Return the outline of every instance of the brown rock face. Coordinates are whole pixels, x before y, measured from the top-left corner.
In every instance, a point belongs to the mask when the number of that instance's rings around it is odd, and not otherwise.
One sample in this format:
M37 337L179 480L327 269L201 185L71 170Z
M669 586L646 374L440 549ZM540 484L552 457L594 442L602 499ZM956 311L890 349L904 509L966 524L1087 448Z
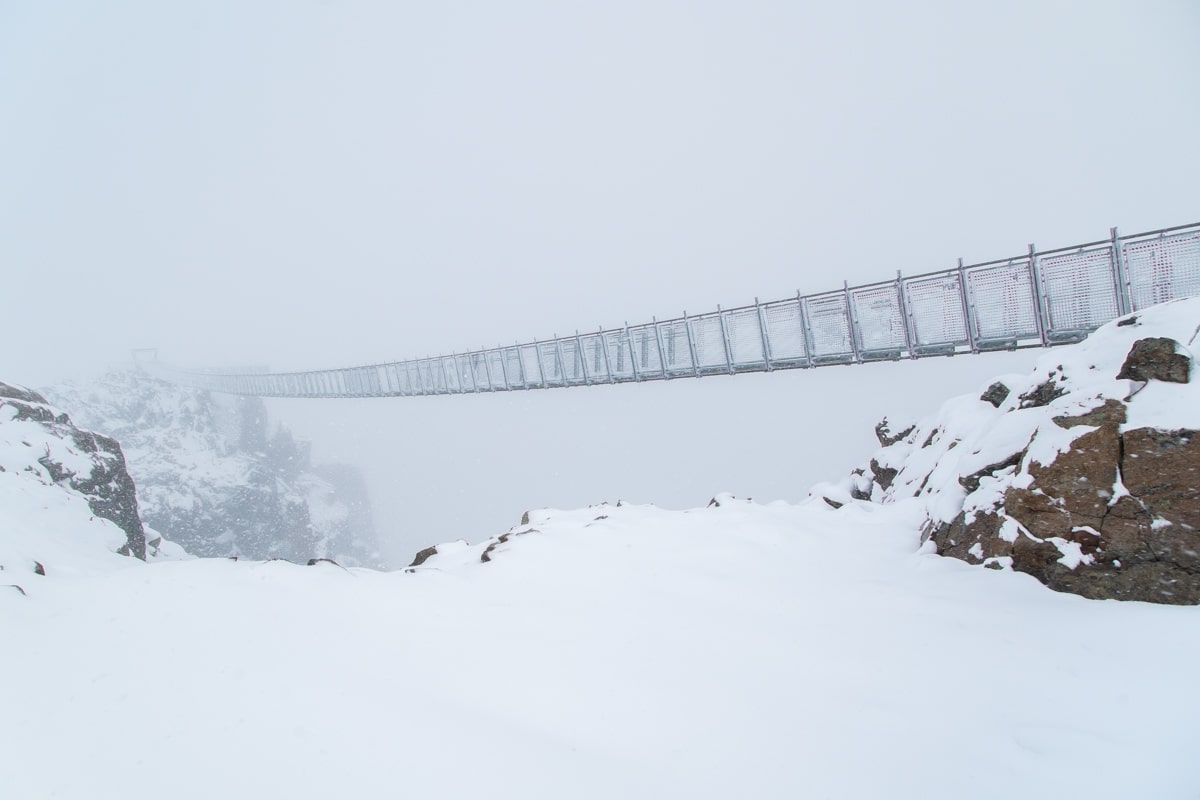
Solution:
M1156 337L1139 340L1135 342L1117 376L1120 379L1143 381L1155 380L1185 384L1190 381L1190 357L1177 352L1179 344L1171 338Z
M139 512L134 482L127 470L124 455L119 445L114 439L75 427L65 413L55 414L40 394L0 382L0 406L13 407L15 414L14 419L36 422L54 436L68 442L78 451L91 457L91 471L85 474L70 471L47 455L37 460L53 482L68 486L85 496L92 512L97 516L112 521L126 533L126 543L119 552L146 560L146 536Z
M409 566L410 568L419 566L425 563L430 558L438 553L437 546L430 546L418 551Z
M1191 430L1165 431L1145 428L1119 433L1126 414L1123 403L1110 399L1100 408L1081 416L1054 419L1062 427L1089 425L1098 427L1075 440L1071 449L1046 465L1030 465L1033 484L1028 488L1008 488L999 507L992 513L977 514L969 523L964 514L930 532L939 553L975 563L1011 557L1013 569L1030 574L1051 588L1097 599L1122 599L1178 604L1200 604L1200 433Z
M981 401L990 403L994 407L999 408L1002 403L1009 397L1010 390L1007 386L1000 382L995 382L990 385L980 397Z
M875 432L877 439L882 447L888 447L902 440L910 434L917 427L911 423L901 430L897 431L893 430L892 424L886 417L875 426Z
M875 483L885 490L890 487L898 474L899 470L895 468L882 466L876 459L872 458L870 462L870 467L873 477ZM870 499L869 493L865 499Z

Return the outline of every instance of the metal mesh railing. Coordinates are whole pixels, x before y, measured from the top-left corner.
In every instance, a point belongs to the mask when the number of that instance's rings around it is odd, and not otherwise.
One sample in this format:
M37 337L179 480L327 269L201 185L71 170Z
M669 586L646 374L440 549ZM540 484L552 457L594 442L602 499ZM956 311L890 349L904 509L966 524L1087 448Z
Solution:
M1039 253L1033 246L1021 256L909 277L834 291L662 321L466 353L339 369L278 373L257 369L191 371L174 369L138 355L140 364L166 379L199 388L245 395L293 397L350 397L472 393L643 381L726 373L748 372L1058 344L1077 340L1117 316L1176 298L1200 295L1200 223L1122 237L1113 228L1109 239Z

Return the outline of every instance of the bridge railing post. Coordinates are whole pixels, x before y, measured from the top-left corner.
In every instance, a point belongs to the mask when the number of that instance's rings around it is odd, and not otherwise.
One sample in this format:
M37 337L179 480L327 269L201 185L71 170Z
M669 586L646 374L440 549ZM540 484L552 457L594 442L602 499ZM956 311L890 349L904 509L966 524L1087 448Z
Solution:
M587 358L584 350L580 334L577 328L575 335L575 341L577 358L579 359L580 369L583 375L584 384L588 386L593 385L587 364Z
M760 331L763 353L764 368L769 372L773 371L770 342L764 312L757 296L755 302L756 315Z
M700 373L698 359L698 354L693 333L691 320L688 317L686 310L683 313L683 319L694 376L699 377Z
M547 388L548 386L544 360L541 345L536 338L533 344L539 370L540 378L540 388Z
M963 259L959 257L957 261L957 272L959 281L961 310L966 324L969 345L972 353L979 353L979 331L973 294L968 282L968 275L964 267Z
M1044 274L1039 264L1036 246L1031 242L1028 246L1028 260L1031 280L1037 312L1035 316L1037 321L1039 338L1043 346L1048 346L1053 323L1046 294L1046 287Z
M567 374L565 360L565 356L562 345L562 340L555 334L554 339L555 349L557 360L558 373L563 386L565 387L569 385L567 378Z
M501 347L497 347L494 352L497 352L500 363L502 376L504 384L504 391L511 391L512 387L510 381L507 362L506 353L505 349Z
M606 371L608 378L608 383L615 383L616 379L612 369L607 335L605 335L602 325L598 329L598 334L597 341L602 351Z
M725 314L719 304L717 307L717 315L722 336L722 338L727 365L728 374L734 374L734 364L732 354L732 349Z
M652 324L655 334L656 344L659 357L661 375L664 380L668 378L667 363L666 356L660 323L657 321L656 317L652 317Z
M476 357L482 360L485 376L488 386L488 391L496 391L496 383L493 377L487 349L482 349L476 352Z
M1110 233L1114 279L1117 294L1119 317L1130 313L1134 310L1131 283L1130 277L1117 227L1111 227Z
M634 346L632 334L627 320L625 323L625 334L630 357L631 369L635 383L641 380L637 357Z
M843 292L846 310L847 327L854 356L856 363L863 363L863 351L862 338L857 311L853 296L848 285L848 281L844 281Z
M897 269L896 278L896 288L899 313L904 330L907 353L910 359L916 359L916 333L914 329L914 322L912 313L908 303L905 286L901 271Z
M814 342L815 340L811 326L811 320L807 308L807 302L800 290L797 290L797 302L802 332L804 339L806 359L809 367L815 364Z

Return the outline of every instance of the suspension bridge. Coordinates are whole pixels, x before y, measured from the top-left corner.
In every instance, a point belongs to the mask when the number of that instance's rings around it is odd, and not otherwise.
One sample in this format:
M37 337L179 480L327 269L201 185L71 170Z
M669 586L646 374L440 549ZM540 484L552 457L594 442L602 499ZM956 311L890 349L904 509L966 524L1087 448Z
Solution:
M196 370L173 367L158 360L155 351L135 351L139 367L169 382L218 392L261 397L312 398L398 397L524 390L663 380L961 354L1073 343L1110 320L1168 300L1200 295L1200 224L1196 223L1123 236L1114 227L1106 239L1043 251L1032 245L1018 256L936 271L839 289L695 315L463 353L333 369L281 372L258 369Z

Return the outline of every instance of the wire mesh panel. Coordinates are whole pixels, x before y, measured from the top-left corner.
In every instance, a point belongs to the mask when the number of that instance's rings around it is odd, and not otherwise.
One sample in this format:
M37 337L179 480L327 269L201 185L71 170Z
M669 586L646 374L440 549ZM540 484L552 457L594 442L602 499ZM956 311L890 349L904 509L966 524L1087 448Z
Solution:
M604 337L609 355L609 365L613 378L617 380L632 380L636 378L628 338L624 330L604 333Z
M429 361L425 359L420 359L416 364L420 378L423 393L428 395L433 394L437 391L437 387L434 382L433 372Z
M729 370L725 341L720 319L716 312L691 318L690 322L696 354L696 362L701 371Z
M845 295L840 292L835 294L830 294L803 298L805 313L809 324L812 344L812 358L819 359L836 358L854 354Z
M605 348L605 337L601 334L587 334L580 337L586 370L592 382L609 382L609 376Z
M503 357L506 373L510 386L514 388L528 388L533 384L528 381L523 369L523 364L520 353L520 349L516 347L503 349Z
M506 378L503 351L499 350L490 350L482 355L486 360L487 369L491 377L491 384L493 388L498 390L508 388L510 384Z
M765 365L762 335L757 308L749 308L724 312L726 329L728 335L732 360L736 366Z
M486 391L492 388L492 383L483 352L476 352L467 354L466 358L469 366L472 379L471 388L480 391Z
M800 310L800 300L796 298L762 305L772 364L777 364L803 360L808 356Z
M966 271L968 292L973 302L977 337L982 344L1040 336L1037 307L1032 282L1030 264L1027 260L1003 265Z
M683 319L658 323L666 369L670 375L693 374L694 370L688 334L688 325Z
M1152 238L1123 243L1123 255L1130 280L1133 308L1138 310L1169 300L1200 295L1200 231L1193 231L1173 235L1165 234Z
M403 363L403 368L406 375L413 394L423 394L425 390L417 364L411 361Z
M417 362L416 366L418 371L420 383L424 394L433 394L437 389L433 376L429 360L422 360Z
M643 325L629 328L635 366L640 379L645 379L651 377L662 377L662 368L657 337L653 325Z
M968 325L962 293L962 284L959 273L955 271L922 278L904 280L902 284L912 332L913 345L918 352L951 351L956 347L969 343Z
M477 361L475 354L467 353L459 357L461 364L465 366L462 384L462 391L469 392L485 391L490 387L486 375L481 375L482 367Z
M557 344L565 382L569 384L581 384L587 381L586 373L584 368L583 357L576 339L572 338L559 339Z
M406 395L411 393L406 383L406 376L402 365L393 363L388 365L389 379L393 392L400 395Z
M454 393L473 390L467 363L464 356L455 355L451 357L445 357L437 360L437 367L445 376L446 391Z
M538 348L543 377L546 385L551 386L561 386L565 385L563 369L559 352L554 341L539 343Z
M546 385L543 376L538 356L538 346L533 344L520 346L519 350L521 366L529 387L540 387Z
M856 321L860 347L865 351L889 351L905 349L907 345L906 324L901 312L897 285L892 283L851 290L850 296Z
M1039 259L1050 332L1086 331L1098 327L1119 315L1115 270L1112 247L1107 245L1102 248L1046 256Z
M475 380L469 354L454 355L452 360L447 359L443 360L448 376L448 390L452 392L472 392L477 391L477 385Z

